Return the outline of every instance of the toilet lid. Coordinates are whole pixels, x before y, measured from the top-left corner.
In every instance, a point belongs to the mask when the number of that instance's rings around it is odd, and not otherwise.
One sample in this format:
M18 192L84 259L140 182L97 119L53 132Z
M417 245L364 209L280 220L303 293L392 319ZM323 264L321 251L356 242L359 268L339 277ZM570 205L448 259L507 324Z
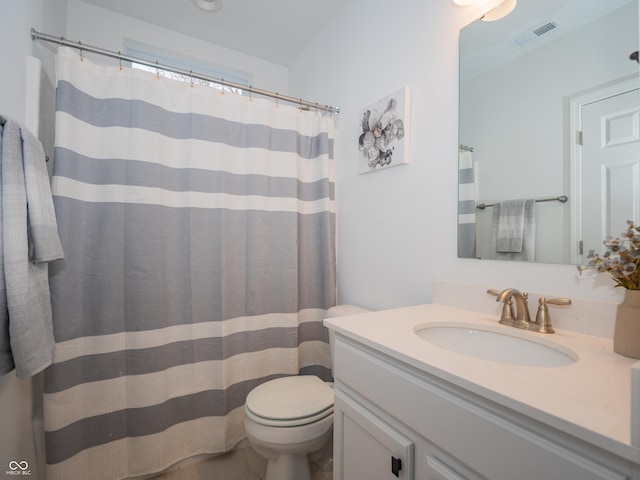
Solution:
M289 426L306 424L321 419L332 413L334 400L332 388L315 376L308 375L278 378L264 383L253 389L246 398L245 409L247 414L260 424L273 425Z

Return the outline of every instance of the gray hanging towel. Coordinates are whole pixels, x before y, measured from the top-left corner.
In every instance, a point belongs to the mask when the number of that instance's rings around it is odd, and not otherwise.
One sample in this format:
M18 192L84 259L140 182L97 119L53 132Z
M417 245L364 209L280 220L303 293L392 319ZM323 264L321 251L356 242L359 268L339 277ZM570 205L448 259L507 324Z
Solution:
M514 252L521 253L523 244L525 216L525 199L512 200L505 201L494 204L494 217L493 221L497 223L496 251L502 253Z
M535 261L535 241L536 231L535 208L535 199L527 199L504 202L499 202L494 204L492 231L492 249L494 258L499 259L523 261Z
M64 257L59 238L48 174L42 145L26 128L5 117L0 153L1 217L2 234L1 249L2 286L0 305L0 374L6 374L14 368L18 377L35 375L51 363L54 342L52 324L47 262Z

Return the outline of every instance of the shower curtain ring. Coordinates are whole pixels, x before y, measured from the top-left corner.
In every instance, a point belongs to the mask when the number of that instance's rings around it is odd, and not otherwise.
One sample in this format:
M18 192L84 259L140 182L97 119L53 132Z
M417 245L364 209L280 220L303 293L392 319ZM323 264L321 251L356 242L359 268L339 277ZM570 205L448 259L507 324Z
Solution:
M84 60L83 55L82 41L78 41L79 48L80 54L80 58L82 62Z
M159 63L157 59L156 62L156 76L158 80L160 79L159 68Z
M119 68L119 70L123 71L122 60L122 55L120 51L118 51Z
M279 107L279 94L280 93L276 92L276 107Z
M193 72L194 71L190 70L190 86L193 87L194 87L193 78Z

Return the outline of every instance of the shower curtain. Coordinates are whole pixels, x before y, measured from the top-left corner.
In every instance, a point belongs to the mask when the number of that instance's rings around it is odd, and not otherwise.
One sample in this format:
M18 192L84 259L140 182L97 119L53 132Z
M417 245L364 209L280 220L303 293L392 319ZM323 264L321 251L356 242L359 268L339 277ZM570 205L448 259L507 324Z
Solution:
M52 188L65 260L51 269L51 283L55 344L53 364L45 372L45 433L48 479L117 479L157 472L191 455L227 451L244 437L242 408L247 393L255 386L274 377L303 373L331 380L328 334L322 322L326 310L335 304L335 215L332 119L318 112L301 112L297 108L160 78L146 72L96 65L64 47L58 51L56 142Z
M471 151L459 149L459 168L458 233L458 258L474 258L477 256L476 247L476 200L474 164Z

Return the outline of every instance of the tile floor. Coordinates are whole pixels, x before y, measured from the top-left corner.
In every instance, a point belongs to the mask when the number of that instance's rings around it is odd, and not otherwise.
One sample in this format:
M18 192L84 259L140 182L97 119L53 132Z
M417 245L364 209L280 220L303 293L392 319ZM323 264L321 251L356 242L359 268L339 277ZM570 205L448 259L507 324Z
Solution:
M264 480L266 469L266 461L257 454L246 442L243 442L231 452L172 470L154 477L149 480ZM325 459L316 464L312 464L312 480L332 480L331 465L331 459Z

